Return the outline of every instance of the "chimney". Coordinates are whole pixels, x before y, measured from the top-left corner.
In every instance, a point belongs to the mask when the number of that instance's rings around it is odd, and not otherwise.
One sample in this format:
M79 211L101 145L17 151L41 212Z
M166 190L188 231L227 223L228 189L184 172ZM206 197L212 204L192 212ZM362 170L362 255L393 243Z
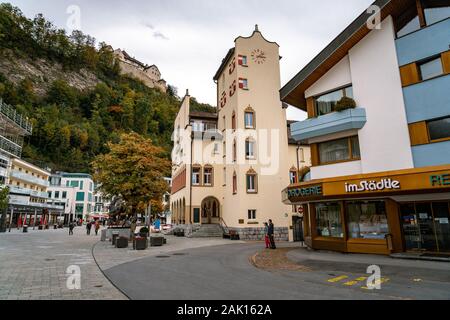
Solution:
M189 96L189 89L186 89L186 96Z
M255 31L258 32L259 32L259 28L257 23L255 26Z

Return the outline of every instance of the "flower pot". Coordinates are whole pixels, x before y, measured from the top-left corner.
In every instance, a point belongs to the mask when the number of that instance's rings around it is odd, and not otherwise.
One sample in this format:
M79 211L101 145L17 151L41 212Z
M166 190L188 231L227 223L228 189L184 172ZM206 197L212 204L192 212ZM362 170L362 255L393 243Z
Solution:
M164 238L162 237L150 237L150 245L153 246L162 246L164 243Z
M137 239L136 237L133 243L133 249L138 250L143 250L147 249L148 245L148 241L146 237L138 237Z
M127 248L128 246L128 238L124 237L118 237L116 240L116 248Z

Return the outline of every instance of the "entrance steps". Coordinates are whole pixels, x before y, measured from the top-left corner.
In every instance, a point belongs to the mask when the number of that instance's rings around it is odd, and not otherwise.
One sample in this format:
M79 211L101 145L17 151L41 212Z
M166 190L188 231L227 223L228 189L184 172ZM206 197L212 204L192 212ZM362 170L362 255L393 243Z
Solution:
M218 237L222 238L223 236L223 231L222 227L218 224L203 224L197 229L192 231L194 232L187 237L194 238L201 238Z

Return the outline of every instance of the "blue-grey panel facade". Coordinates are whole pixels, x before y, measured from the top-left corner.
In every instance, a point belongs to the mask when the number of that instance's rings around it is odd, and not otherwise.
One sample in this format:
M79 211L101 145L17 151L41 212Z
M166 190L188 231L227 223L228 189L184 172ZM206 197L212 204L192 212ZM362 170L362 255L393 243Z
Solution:
M408 123L412 123L450 115L450 75L446 75L403 88L405 105Z
M412 147L413 158L415 167L421 167L441 165L448 164L450 163L450 141L444 141L444 142L415 146Z
M450 40L450 18L447 19L402 37L396 40L397 53L399 65L401 66L436 55L449 50Z

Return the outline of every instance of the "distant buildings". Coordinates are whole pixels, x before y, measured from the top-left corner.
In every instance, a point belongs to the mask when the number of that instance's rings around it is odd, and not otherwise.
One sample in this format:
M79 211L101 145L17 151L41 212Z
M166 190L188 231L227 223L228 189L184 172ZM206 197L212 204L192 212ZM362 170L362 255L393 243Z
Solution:
M167 92L167 85L165 80L161 78L161 73L156 65L152 65L150 66L139 61L133 57L132 57L124 50L118 49L114 51L114 54L118 60L120 65L122 74L126 74L131 75L142 81L145 85L151 88L157 88L163 92Z

